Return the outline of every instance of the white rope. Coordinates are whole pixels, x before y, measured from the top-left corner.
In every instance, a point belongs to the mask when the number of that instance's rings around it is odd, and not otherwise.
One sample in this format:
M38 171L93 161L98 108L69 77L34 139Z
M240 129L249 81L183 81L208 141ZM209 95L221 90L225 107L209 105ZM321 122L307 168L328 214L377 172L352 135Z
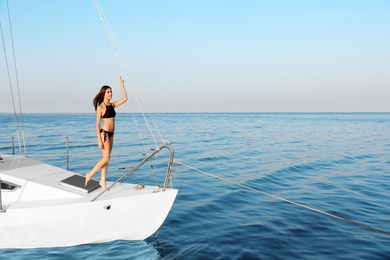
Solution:
M352 223L353 224L382 233L387 234L385 235L390 235L390 231L387 231L370 226L362 223L341 217L318 209L301 204L281 197L262 191L227 179L204 171L188 165L177 161L175 159L175 163L177 163L188 168L199 172L204 174L224 181L238 186L258 193L286 202L303 208L323 214L337 219Z
M125 78L127 82L130 82L130 89L141 113L147 127L157 149L158 147L157 142L147 119L141 105L137 95L131 82L133 82L129 76L127 72L129 70L129 66L125 60L121 50L117 41L106 18L101 6L98 0L93 0L98 13L99 18L103 25L105 37L108 45L111 45L110 52L115 64L116 64L116 68L119 74L121 74L117 65L117 63L114 57L115 56L120 65L121 69L124 73ZM163 143L164 141L159 130L152 117L150 116L153 120L154 126L158 133ZM136 123L137 129L144 145L144 142L137 123L133 111L133 117ZM145 102L141 93L137 87L138 94L143 102L145 107L147 107L146 102ZM113 50L116 53L113 56ZM144 149L146 153L146 148L144 148Z

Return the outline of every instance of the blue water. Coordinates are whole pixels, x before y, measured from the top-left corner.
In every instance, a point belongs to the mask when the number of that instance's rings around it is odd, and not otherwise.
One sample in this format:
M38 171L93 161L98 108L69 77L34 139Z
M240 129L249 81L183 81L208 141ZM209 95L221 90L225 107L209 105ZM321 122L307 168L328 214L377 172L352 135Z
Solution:
M390 232L390 113L197 113L191 114L153 114L154 122L158 125L163 137L171 142L175 148L177 164L172 185L180 190L176 201L157 238L152 237L144 241L116 241L105 243L62 248L15 250L0 250L0 258L23 259L244 259L390 259L390 235L346 221L334 218L312 210L288 203L263 193L273 195L387 232ZM66 114L28 114L24 116L28 156L62 167L66 167L65 139L69 135L70 145L70 170L81 173L87 172L100 157L94 129L95 118L93 114L72 115ZM133 165L142 155L141 144L131 114L119 114L108 180L115 180L124 173L117 168ZM15 135L13 115L0 114L0 153L12 153L11 136ZM136 174L129 177L128 182L137 182L144 178ZM147 132L145 125L140 125L141 132ZM153 148L155 144L151 142L146 144ZM184 164L200 170L187 168ZM227 182L214 176L232 181Z

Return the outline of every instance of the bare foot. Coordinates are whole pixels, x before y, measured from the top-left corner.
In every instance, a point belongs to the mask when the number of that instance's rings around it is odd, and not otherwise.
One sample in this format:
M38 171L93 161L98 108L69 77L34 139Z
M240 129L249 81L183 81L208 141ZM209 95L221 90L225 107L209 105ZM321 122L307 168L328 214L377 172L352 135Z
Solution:
M104 181L100 181L99 183L100 185L104 190L105 191L109 191L106 186L106 182Z
M87 187L89 181L90 181L92 177L93 176L89 174L91 173L87 173L85 179L85 187Z

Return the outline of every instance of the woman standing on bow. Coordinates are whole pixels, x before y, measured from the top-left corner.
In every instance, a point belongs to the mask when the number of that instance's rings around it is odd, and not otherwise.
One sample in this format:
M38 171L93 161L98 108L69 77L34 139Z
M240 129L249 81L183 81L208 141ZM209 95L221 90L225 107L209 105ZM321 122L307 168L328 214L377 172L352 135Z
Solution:
M106 176L111 153L113 144L113 138L115 127L115 119L116 113L114 109L124 103L128 100L126 91L124 85L124 81L120 76L119 80L120 86L122 90L122 99L112 103L110 101L112 97L112 88L106 85L101 87L100 91L93 100L93 104L95 108L96 114L96 130L98 141L98 145L102 152L102 158L94 167L90 172L86 174L85 183L85 187L87 187L88 183L96 172L101 168L101 175L100 186L105 190L107 190L106 185ZM103 125L101 128L101 120L103 120Z

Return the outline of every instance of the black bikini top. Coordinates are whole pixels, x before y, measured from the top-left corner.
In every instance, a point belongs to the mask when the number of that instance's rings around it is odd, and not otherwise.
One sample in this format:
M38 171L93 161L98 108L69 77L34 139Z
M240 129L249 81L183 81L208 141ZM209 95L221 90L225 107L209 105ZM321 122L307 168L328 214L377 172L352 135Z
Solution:
M106 104L106 110L103 116L101 117L104 118L111 118L116 116L116 113L112 105L108 106Z

